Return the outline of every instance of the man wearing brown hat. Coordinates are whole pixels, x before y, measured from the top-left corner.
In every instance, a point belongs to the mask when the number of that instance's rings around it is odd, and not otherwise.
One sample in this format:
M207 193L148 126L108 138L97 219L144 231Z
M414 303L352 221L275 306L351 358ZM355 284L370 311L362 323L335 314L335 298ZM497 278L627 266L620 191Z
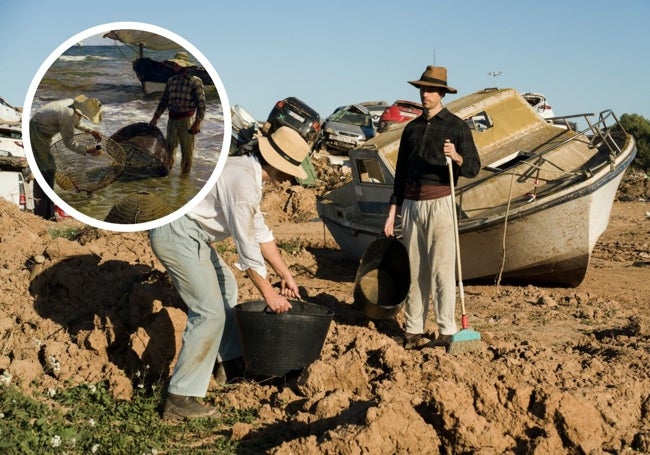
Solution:
M260 206L264 181L278 184L293 177L306 178L306 171L300 166L310 151L310 147L295 130L284 125L267 137L259 136L248 154L229 157L216 184L201 203L184 217L150 231L150 240L153 251L167 270L188 309L188 319L179 356L170 379L163 417L167 419L189 419L203 417L218 417L216 408L200 404L197 399L206 395L210 379L218 360L216 380L222 383L226 381L223 363L242 356L233 308L237 302L237 282L233 272L211 245L232 236L238 253L237 269L249 277L270 309L275 312L286 312L292 307L289 298L300 298L298 286L280 254L271 231L266 224ZM279 293L271 284L267 276L267 262L281 279Z
M30 118L29 137L35 160L41 173L47 184L53 189L55 180L56 165L50 149L54 135L60 134L63 142L67 148L75 152L96 155L102 153L94 147L87 147L74 139L76 129L91 134L97 141L101 141L101 134L94 129L82 124L82 117L97 125L102 120L102 105L99 99L80 95L72 99L66 99L48 103L39 110ZM34 213L48 220L55 220L55 214L54 205L36 181L34 188L35 206Z
M447 70L443 67L428 66L419 80L408 82L419 89L420 97L424 110L423 114L406 125L402 134L397 159L393 192L384 229L386 235L394 235L397 211L401 206L401 220L403 240L408 252L411 271L411 283L405 304L405 318L404 335L398 339L407 347L418 347L431 342L424 336L430 296L432 294L438 332L433 344L444 346L448 344L451 336L457 332L455 317L455 244L452 200L447 160L451 160L455 183L459 176L470 178L475 177L480 169L480 159L468 124L441 105L445 93L457 93L457 90L447 85Z
M194 66L186 52L178 52L174 58L166 61L167 65L172 65L176 74L168 80L150 124L154 126L167 108L169 113L166 136L172 159L171 169L176 148L180 145L181 151L181 173L185 175L189 174L191 170L193 159L195 136L199 132L206 111L204 86L200 77L192 75L189 71L190 67Z

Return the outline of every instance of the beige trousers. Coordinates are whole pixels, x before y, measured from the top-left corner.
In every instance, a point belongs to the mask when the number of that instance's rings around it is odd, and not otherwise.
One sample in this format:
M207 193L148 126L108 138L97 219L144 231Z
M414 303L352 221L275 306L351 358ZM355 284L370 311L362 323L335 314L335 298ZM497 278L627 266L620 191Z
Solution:
M405 245L408 252L411 271L411 282L405 305L405 331L412 334L424 334L429 305L429 298L432 294L433 305L440 334L451 335L457 332L455 317L456 291L455 252L454 227L451 196L425 201L404 200L402 207L402 231Z
M195 135L188 133L188 131L192 125L194 120L194 116L177 119L169 119L167 125L167 137L166 137L172 158L172 163L169 169L173 168L174 158L176 148L180 145L181 151L181 173L188 174L191 170L193 159L193 154L195 139Z

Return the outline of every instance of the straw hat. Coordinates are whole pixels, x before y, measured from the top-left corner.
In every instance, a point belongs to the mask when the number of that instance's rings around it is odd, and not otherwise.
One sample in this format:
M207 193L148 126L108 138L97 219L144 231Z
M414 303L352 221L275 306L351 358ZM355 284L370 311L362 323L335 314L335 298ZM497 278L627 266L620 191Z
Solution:
M268 164L285 173L300 179L307 179L307 173L300 165L308 155L310 151L310 147L297 131L287 126L281 126L268 136L258 135L258 143L261 154Z
M102 115L101 111L102 107L100 99L94 98L90 98L84 95L79 95L74 98L72 108L76 113L96 124L102 120Z
M166 64L176 64L180 66L181 67L190 67L195 65L190 61L189 55L185 52L180 51L182 52L175 53L177 54L171 59L165 61Z
M423 87L440 87L445 88L448 93L457 93L457 89L447 86L447 69L444 67L438 67L429 65L422 74L419 80L415 81L407 81L412 85L418 88Z

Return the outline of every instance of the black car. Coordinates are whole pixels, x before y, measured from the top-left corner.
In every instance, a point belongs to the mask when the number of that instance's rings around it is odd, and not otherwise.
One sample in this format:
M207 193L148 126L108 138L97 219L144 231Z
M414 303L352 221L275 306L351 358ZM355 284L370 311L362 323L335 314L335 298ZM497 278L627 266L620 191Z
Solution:
M288 126L298 131L310 146L314 144L321 128L321 118L319 113L299 99L295 97L288 97L276 103L262 127L262 133L268 134L281 126Z

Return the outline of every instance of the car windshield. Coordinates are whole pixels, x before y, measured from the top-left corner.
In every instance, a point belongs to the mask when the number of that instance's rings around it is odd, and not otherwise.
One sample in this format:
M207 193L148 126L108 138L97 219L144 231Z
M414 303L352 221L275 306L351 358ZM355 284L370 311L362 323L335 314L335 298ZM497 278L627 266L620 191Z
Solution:
M330 119L332 121L365 127L370 126L372 121L370 116L363 114L359 112L347 109L342 109L332 115Z

